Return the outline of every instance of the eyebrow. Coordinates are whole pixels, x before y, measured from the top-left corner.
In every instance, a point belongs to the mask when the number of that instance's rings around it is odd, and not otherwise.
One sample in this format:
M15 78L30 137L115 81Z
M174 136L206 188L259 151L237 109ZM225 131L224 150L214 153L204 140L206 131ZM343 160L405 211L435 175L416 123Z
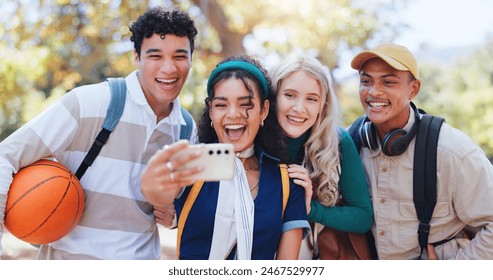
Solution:
M319 97L323 95L317 92L309 92L305 95L311 96L315 96Z
M243 96L238 98L238 100L250 99L250 96L252 100L256 98L255 97L253 94L253 96L247 95L249 96Z
M189 50L187 49L179 49L175 50L175 53L184 53L188 54L189 52Z
M213 97L211 101L217 100L221 100L225 101L228 99L225 97Z
M218 96L220 97L214 97L213 96L212 101L215 100L221 100L226 101L229 99L226 97ZM243 97L239 97L238 100L241 100L248 99L251 97L249 96L241 96ZM252 99L255 99L255 97L252 97Z
M156 48L152 48L145 51L146 54L153 53L160 53L163 51L160 49ZM183 53L188 54L189 52L189 50L185 49L178 49L173 52L175 53Z
M385 74L381 76L378 77L382 78L394 77L398 78L398 76L394 74L390 73L389 74ZM363 71L362 70L360 75L363 76L369 77L372 78L372 76L367 73Z
M161 52L161 50L156 48L152 48L145 51L146 54L151 53Z

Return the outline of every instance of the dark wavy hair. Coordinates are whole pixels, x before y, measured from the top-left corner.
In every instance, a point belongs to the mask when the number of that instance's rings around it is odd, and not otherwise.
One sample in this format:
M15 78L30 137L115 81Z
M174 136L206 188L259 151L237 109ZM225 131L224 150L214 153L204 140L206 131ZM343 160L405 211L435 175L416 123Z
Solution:
M141 46L144 38L149 38L154 34L159 34L164 37L167 34L172 34L181 37L187 37L190 42L191 52L193 54L195 38L198 33L197 29L195 27L194 22L187 13L177 8L171 10L167 10L160 6L149 9L134 22L129 27L130 31L132 32L131 41L134 42L134 47L140 58Z
M258 67L267 79L269 94L264 94L260 81L252 74L244 70L238 69L232 69L223 71L208 82L213 90L220 81L234 78L242 81L250 95L250 103L254 94L253 90L247 82L251 81L259 93L261 100L260 104L263 104L266 99L270 101L269 114L260 128L254 141L256 153L260 147L268 154L277 158L283 161L287 160L286 145L280 136L281 130L276 116L276 112L274 98L272 91L271 79L264 67L255 59L246 55L238 55L226 58L220 62L217 66L229 61L244 61L252 64ZM204 110L198 125L198 134L200 143L214 143L218 142L218 138L216 132L211 126L211 120L209 112L210 103L214 93L211 96L206 98ZM276 133L279 134L276 138ZM248 109L247 114L248 117Z

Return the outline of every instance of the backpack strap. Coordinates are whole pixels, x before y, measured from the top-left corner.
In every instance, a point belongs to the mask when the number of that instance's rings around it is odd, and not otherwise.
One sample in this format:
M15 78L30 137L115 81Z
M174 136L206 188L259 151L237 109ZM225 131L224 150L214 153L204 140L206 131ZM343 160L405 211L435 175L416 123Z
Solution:
M359 152L362 145L361 144L360 136L359 134L361 125L363 124L366 118L366 115L362 115L364 116L361 116L353 122L353 124L349 127L348 132L353 140L353 141L355 144L358 152Z
M104 145L107 141L111 133L116 126L123 112L126 98L126 84L124 78L108 78L107 81L110 86L111 97L106 116L102 126L102 128L76 172L76 177L80 180L88 168L93 162L98 155Z
M437 188L436 186L437 178L436 170L437 166L437 145L441 126L444 121L443 118L424 114L420 122L416 138L414 158L413 175L413 198L417 215L419 221L418 232L418 239L421 249L419 259L420 259L425 247L427 247L430 228L430 222L434 208L436 204Z
M190 139L191 137L192 132L193 128L193 118L191 114L185 108L181 107L180 106L183 118L185 119L186 125L181 125L180 134L180 139Z
M281 174L282 188L282 215L284 215L284 213L288 200L290 193L290 186L289 175L287 169L288 168L286 164L279 164Z
M194 184L191 188L190 192L187 197L186 199L179 218L178 220L177 227L177 236L176 255L179 259L180 251L180 247L181 239L184 227L190 211L202 187L203 187L204 181L198 181L194 183Z
M204 181L197 181L191 188L190 192L187 197L178 220L177 227L177 237L176 254L179 259L180 247L181 239L184 227L190 211L202 187L203 187ZM282 211L283 215L286 207L289 196L290 188L289 180L289 176L287 170L287 164L281 164L279 165L281 173L282 189L283 198Z

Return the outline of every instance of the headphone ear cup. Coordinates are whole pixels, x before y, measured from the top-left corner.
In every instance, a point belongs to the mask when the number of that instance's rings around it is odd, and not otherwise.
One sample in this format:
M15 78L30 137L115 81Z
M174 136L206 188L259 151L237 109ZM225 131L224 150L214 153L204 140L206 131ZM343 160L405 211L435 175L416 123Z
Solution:
M394 156L401 155L407 148L409 144L408 137L405 137L407 133L404 129L396 129L386 134L382 141L382 150L385 155L390 156Z
M365 147L373 151L377 149L378 148L378 144L377 140L376 131L373 124L370 122L366 122L361 126L359 135L360 137L360 141L363 147Z

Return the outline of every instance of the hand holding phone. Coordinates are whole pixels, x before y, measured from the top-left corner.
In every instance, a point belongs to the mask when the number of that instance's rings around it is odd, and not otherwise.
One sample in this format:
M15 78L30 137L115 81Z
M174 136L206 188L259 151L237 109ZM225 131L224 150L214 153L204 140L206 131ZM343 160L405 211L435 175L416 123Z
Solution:
M188 153L192 153L196 151L200 151L200 156L184 165L181 169L193 168L199 166L203 167L202 171L193 175L188 179L208 181L217 181L225 179L232 179L234 174L234 159L235 155L234 150L234 146L231 144L213 143L215 144L202 144L190 145L188 148L178 152L170 158L172 160L185 155Z

